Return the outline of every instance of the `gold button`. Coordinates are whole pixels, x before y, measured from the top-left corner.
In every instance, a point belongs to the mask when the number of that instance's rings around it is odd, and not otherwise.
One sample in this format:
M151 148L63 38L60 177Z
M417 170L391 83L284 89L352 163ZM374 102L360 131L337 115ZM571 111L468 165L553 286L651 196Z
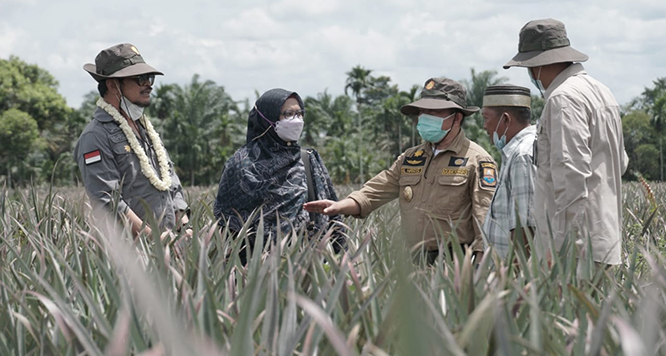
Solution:
M412 200L413 196L413 192L411 187L410 186L406 186L403 191L403 195L406 201L409 202Z

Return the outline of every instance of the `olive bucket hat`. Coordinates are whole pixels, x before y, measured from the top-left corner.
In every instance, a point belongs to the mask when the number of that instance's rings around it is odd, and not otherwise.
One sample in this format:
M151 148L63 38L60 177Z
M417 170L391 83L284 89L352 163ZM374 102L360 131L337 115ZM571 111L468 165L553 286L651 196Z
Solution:
M429 109L433 110L444 109L448 109L452 108L461 110L465 116L471 115L481 109L475 106L467 106L466 101L466 90L459 82L446 78L431 78L426 81L422 90L420 99L412 103L402 106L400 110L402 114L407 115L414 116L418 115L420 109Z
M504 70L514 66L521 67L537 67L556 63L571 62L583 62L588 60L588 56L572 48L569 41L564 24L558 20L550 19L544 19L530 21L520 30L519 37L519 52L508 62L503 66Z
M163 75L163 73L145 63L137 48L133 44L125 43L113 46L103 50L95 57L95 64L89 63L82 66L97 82L112 78L120 78L136 76L144 74L150 74Z

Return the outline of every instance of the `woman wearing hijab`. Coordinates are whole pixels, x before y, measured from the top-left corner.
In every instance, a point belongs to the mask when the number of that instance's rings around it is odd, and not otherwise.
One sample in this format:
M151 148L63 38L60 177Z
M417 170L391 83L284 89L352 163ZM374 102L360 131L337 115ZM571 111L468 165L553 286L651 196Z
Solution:
M303 101L297 93L281 89L272 89L263 94L256 102L249 115L246 142L225 164L214 206L214 213L221 226L227 226L231 232L238 232L256 210L260 208L263 212L264 230L264 242L276 240L279 220L279 229L285 234L290 232L293 227L297 231L306 226L315 227L309 231L311 235L318 231L327 229L333 220L340 220L339 216L329 217L323 214L310 214L302 208L308 200L308 179L305 166L309 165L311 172L313 200L327 199L338 200L329 175L318 153L312 149L307 150L308 165L303 162L301 148L298 142L303 129L305 112ZM255 233L261 214L256 213L252 221L249 239L251 249L254 245ZM338 232L335 236L333 246L337 252L344 243L344 236ZM245 264L247 251L240 254L241 260Z

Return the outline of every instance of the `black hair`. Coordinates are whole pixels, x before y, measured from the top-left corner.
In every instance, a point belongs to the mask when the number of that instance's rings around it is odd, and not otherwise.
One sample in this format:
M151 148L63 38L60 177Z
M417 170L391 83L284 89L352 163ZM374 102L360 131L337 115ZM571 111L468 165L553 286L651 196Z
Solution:
M529 125L531 121L531 109L526 107L504 106L499 106L497 107L489 107L492 109L498 114L503 112L507 112L521 124L525 125Z
M98 91L101 97L104 97L108 91L108 89L106 85L106 80L102 80L98 82Z

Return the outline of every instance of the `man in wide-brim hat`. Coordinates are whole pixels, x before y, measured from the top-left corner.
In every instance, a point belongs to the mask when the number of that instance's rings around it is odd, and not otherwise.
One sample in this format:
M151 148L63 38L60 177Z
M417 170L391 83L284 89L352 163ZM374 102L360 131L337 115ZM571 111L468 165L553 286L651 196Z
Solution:
M531 124L531 94L528 88L512 85L494 85L486 88L484 92L482 114L484 121L484 127L492 142L500 152L502 158L497 187L484 222L483 228L488 244L494 248L501 258L506 258L512 245L529 253L528 245L526 237L533 236L535 224L533 211L534 185L536 170L533 160L533 146L536 136L536 127ZM522 235L520 240L515 238Z
M151 227L145 224L150 213L158 222L164 238L170 229L179 230L188 220L188 206L183 198L182 187L163 144L151 123L142 113L150 103L150 96L155 76L163 74L146 63L136 47L127 42L102 50L95 59L95 64L85 64L84 68L98 83L99 98L92 120L83 131L75 147L74 155L82 175L83 182L94 208L100 208L125 216L131 225L132 232L136 235L140 233L151 234ZM151 210L143 209L147 205Z
M534 211L538 227L538 252L549 259L552 253L548 248L552 242L556 250L560 249L566 236L575 236L576 242L583 252L580 256L586 256L590 246L592 259L599 264L616 265L621 263L622 194L621 177L627 167L619 105L608 88L587 74L580 62L586 61L588 56L572 48L563 23L552 19L530 21L520 30L518 52L504 67L526 67L532 81L545 98L545 104L537 129L538 135L535 152L537 171Z
M496 166L494 160L482 147L466 138L462 126L464 118L478 111L478 107L468 106L466 102L466 90L459 82L446 78L431 78L426 81L421 92L421 98L401 108L401 113L418 119L417 130L425 142L417 146L407 149L390 167L366 182L361 190L353 192L345 199L338 202L328 201L316 201L305 204L305 210L333 215L342 214L364 217L388 202L398 198L401 214L402 229L408 246L418 246L416 259L421 260L423 256L428 263L432 263L442 254L458 245L463 248L471 248L478 261L483 256L483 245L481 228L497 182Z

